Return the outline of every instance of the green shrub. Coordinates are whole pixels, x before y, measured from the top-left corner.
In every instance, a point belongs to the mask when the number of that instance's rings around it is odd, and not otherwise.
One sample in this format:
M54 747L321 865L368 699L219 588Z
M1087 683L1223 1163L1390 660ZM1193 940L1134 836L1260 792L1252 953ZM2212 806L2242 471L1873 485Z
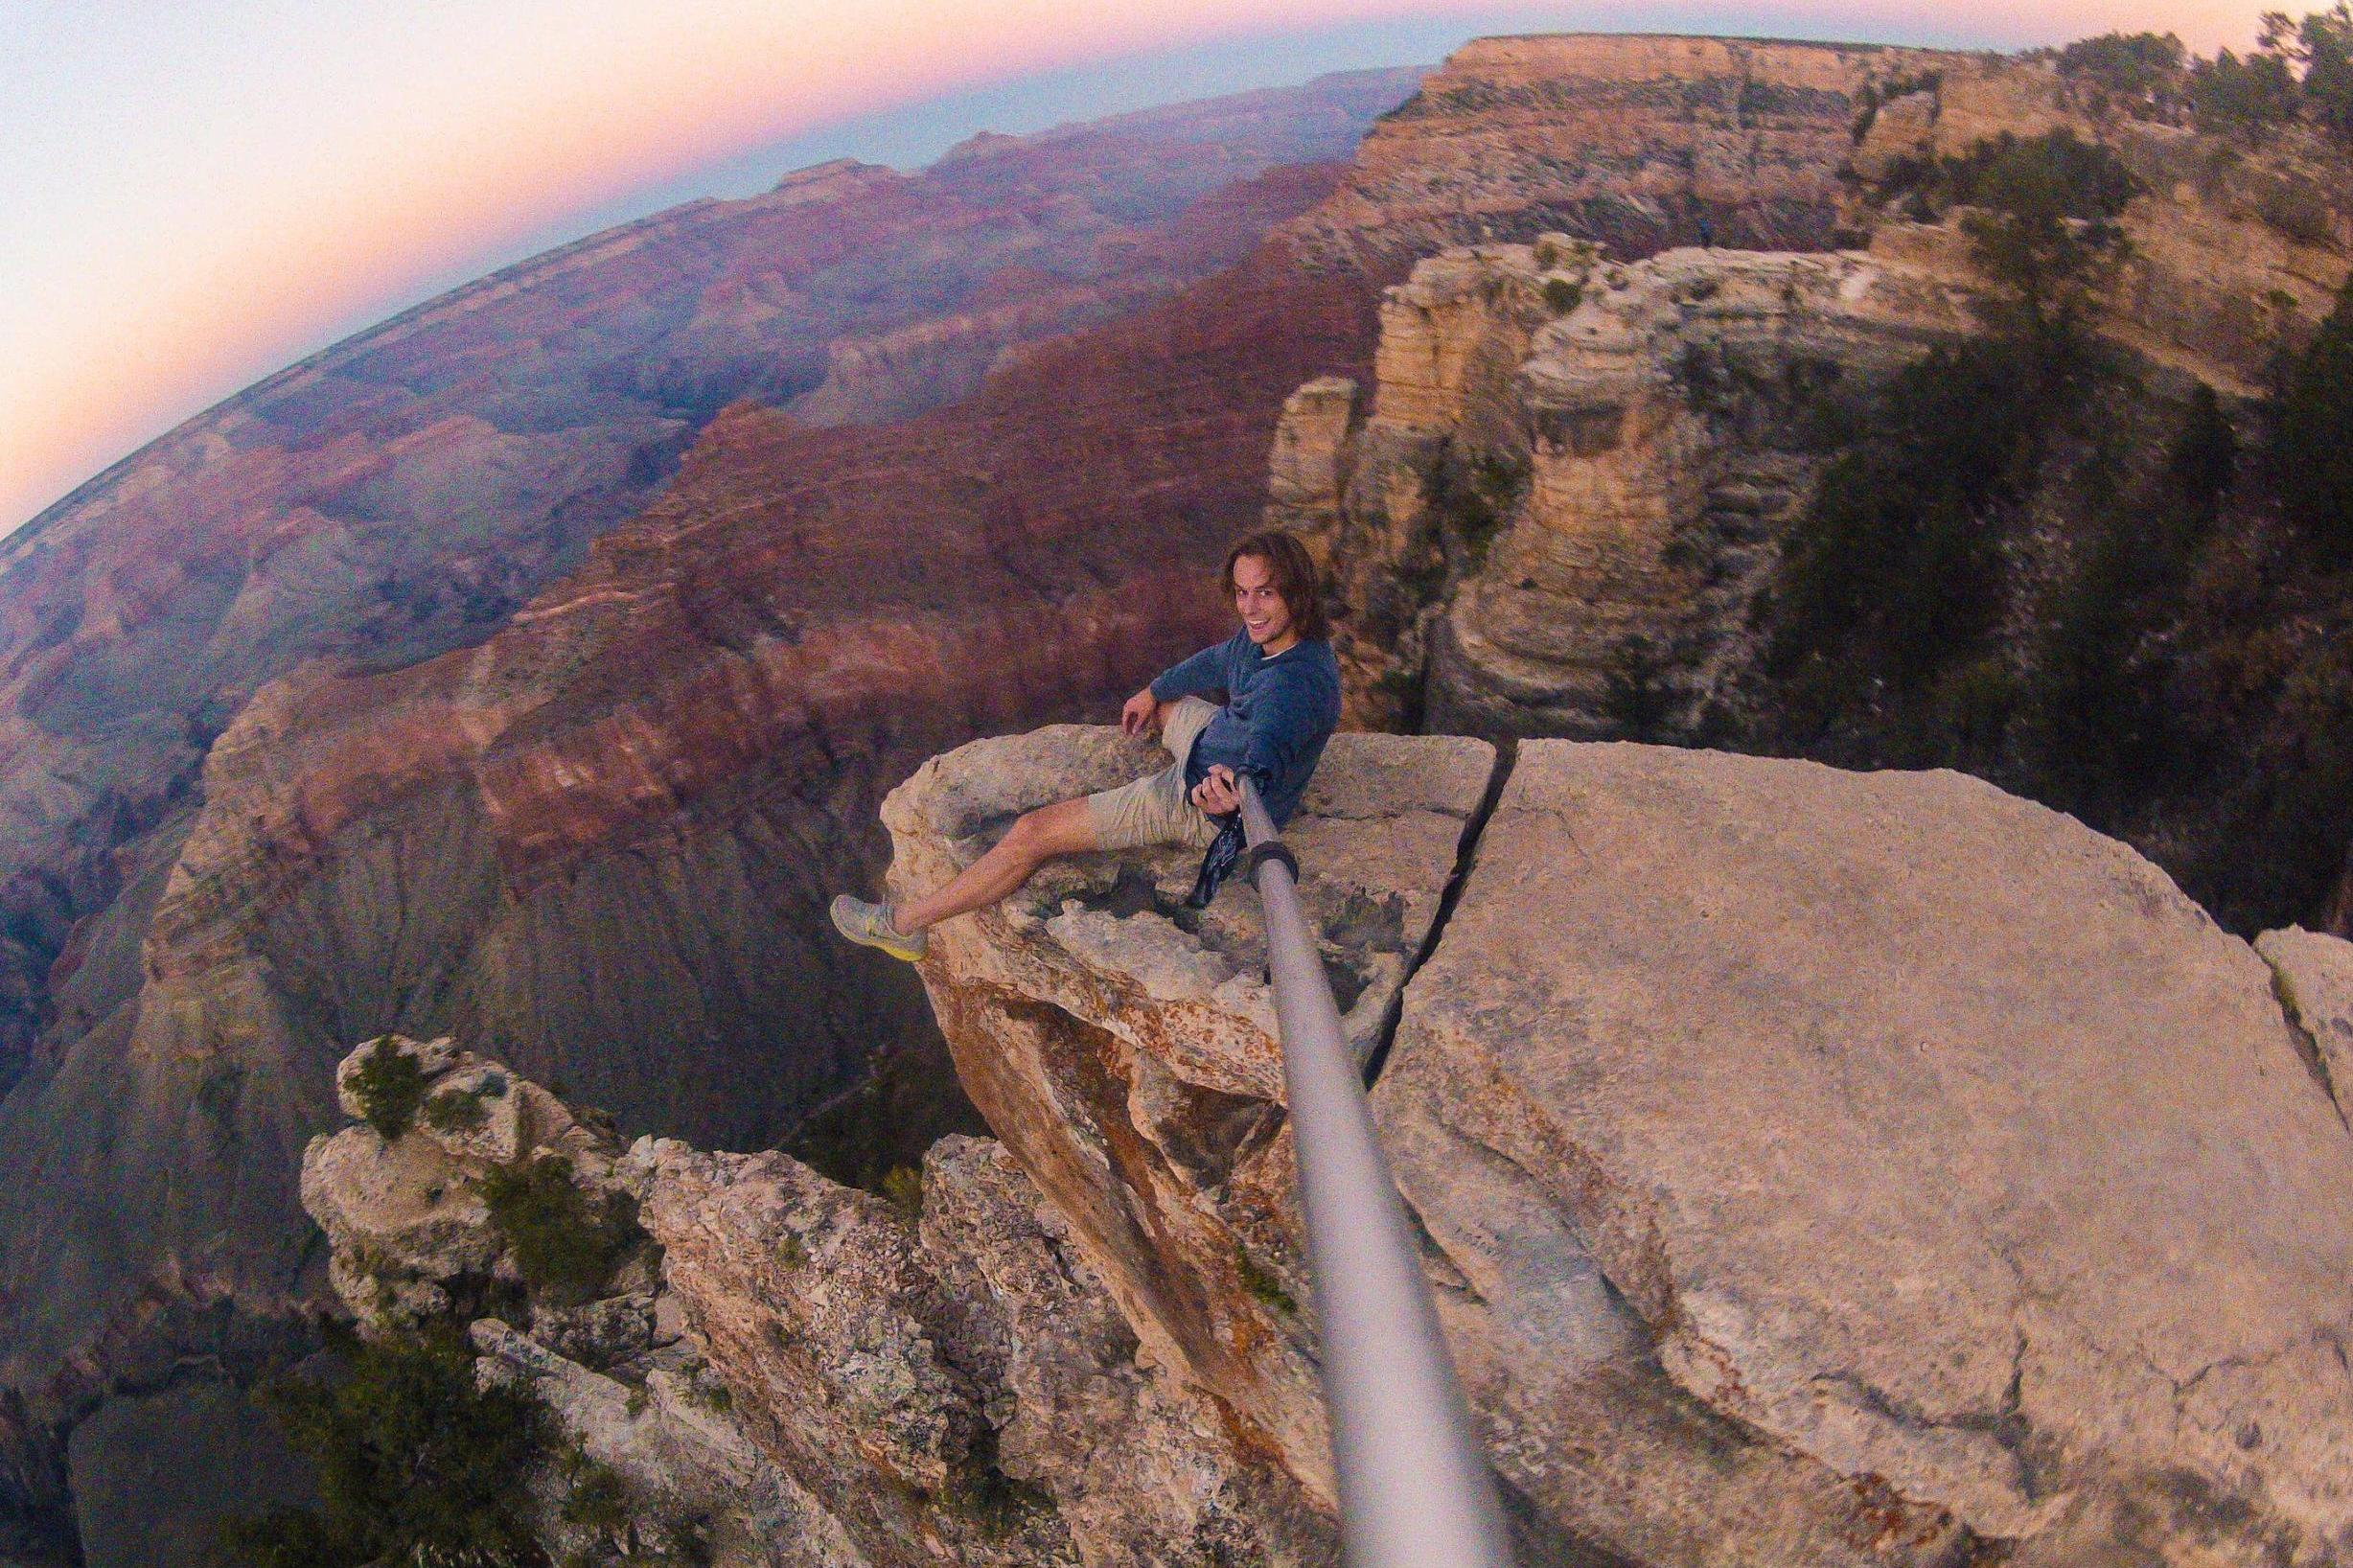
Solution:
M2267 460L2284 515L2336 565L2342 565L2353 547L2353 280L2349 280L2310 344L2292 363L2272 412L2272 438Z
M410 1128L425 1095L426 1081L421 1065L413 1054L401 1050L390 1035L375 1040L351 1080L352 1091L361 1105L363 1118L383 1140L395 1140Z
M919 1167L905 1164L894 1167L885 1174L880 1184L880 1194L911 1222L920 1217L923 1206L923 1182Z
M315 1508L287 1509L229 1522L221 1533L221 1561L256 1568L359 1568L363 1564L443 1563L483 1568L544 1568L547 1557L529 1528L525 1473L543 1455L549 1428L542 1407L522 1388L477 1388L471 1355L453 1329L417 1340L363 1342L342 1329L331 1341L336 1372L321 1379L282 1378L265 1384L257 1395L317 1475L320 1501Z
M1974 259L1991 279L2008 293L2020 328L2046 342L2071 337L2089 315L2089 295L2104 267L2124 256L2127 242L2115 220L2137 189L2137 182L2112 151L2061 129L2020 142L2005 134L1973 149L1947 172L1948 186L1955 199L1978 208L1963 221Z
M1013 1477L1003 1469L999 1433L984 1422L975 1434L966 1460L947 1499L975 1518L984 1538L1000 1541L1011 1536L1036 1518L1051 1513L1056 1507L1050 1493L1031 1484Z
M2168 785L2178 772L2180 746L2167 700L2163 663L2155 651L2176 619L2194 565L2217 526L2220 509L2238 467L2238 441L2212 390L2201 384L2184 410L2162 465L2144 488L2129 494L2100 472L2086 485L2087 512L2075 570L2050 596L2044 611L2029 729L2036 793L2050 803L2101 820L2115 820Z
M2293 22L2284 12L2265 12L2261 40L2254 54L2243 58L2226 48L2213 60L2193 62L2189 72L2189 98L2198 126L2209 131L2257 133L2302 118L2329 137L2353 145L2353 6L2340 0L2333 6Z
M2062 128L2022 140L2007 132L1979 142L1961 155L1935 159L1901 158L1891 161L1877 187L1882 199L1900 199L1908 218L1934 222L1956 205L1972 209L1963 220L1975 261L2003 293L1995 313L1996 329L2053 339L2070 335L2088 314L2089 294L2105 269L2123 258L2129 249L2117 219L2140 185L2111 150Z
M2199 60L2190 69L2189 97L2194 119L2200 129L2214 133L2252 133L2295 120L2300 107L2299 86L2285 59L2274 54L2259 53L2244 59L2226 48L2212 61Z
M2342 0L2329 10L2306 14L2297 28L2295 52L2304 63L2299 91L2306 112L2323 131L2342 142L2353 142L2353 7Z
M1546 278L1543 288L1543 298L1547 307L1557 315L1566 314L1575 310L1581 301L1584 288L1580 281L1559 277Z
M609 1541L622 1545L634 1519L627 1486L615 1470L590 1458L575 1444L566 1448L558 1464L567 1490L558 1511L565 1522L588 1531Z
M1453 455L1440 465L1433 475L1432 508L1473 564L1482 563L1511 512L1517 507L1529 477L1525 463L1507 453L1481 450L1465 458ZM1443 561L1436 563L1439 577L1443 578ZM1434 581L1419 591L1435 590Z
M686 1395L695 1402L712 1413L725 1416L733 1410L733 1399L731 1390L707 1369L704 1367L685 1385Z
M1667 680L1668 660L1649 638L1638 634L1626 638L1614 648L1604 674L1603 708L1618 737L1637 741L1654 741L1674 707L1674 696Z
M1856 96L1857 109L1850 126L1851 139L1857 146L1863 141L1875 123L1880 107L1886 103L1922 91L1933 91L1941 85L1942 72L1932 71L1900 73L1880 82L1866 82Z
M587 1193L575 1183L573 1163L564 1156L545 1154L521 1166L494 1169L481 1179L478 1188L493 1220L506 1237L519 1271L530 1287L557 1305L577 1305L599 1296L629 1254L646 1240L632 1199L622 1192Z
M442 1133L457 1133L477 1129L486 1123L489 1117L485 1102L489 1095L486 1085L475 1089L451 1088L435 1093L425 1100L422 1109L423 1118L428 1126Z
M1785 554L1766 667L1787 678L1811 661L1834 671L1834 688L1813 681L1814 708L1847 706L1876 671L1900 692L1922 693L1941 666L1974 656L2000 617L2004 603L1997 542L1987 509L2016 492L2039 413L2028 396L2021 350L2000 340L1936 350L1894 378L1881 402L1873 436L1832 461Z
M1237 1243L1235 1253L1238 1277L1245 1292L1262 1304L1287 1315L1296 1316L1299 1310L1297 1303L1276 1275L1259 1263L1246 1249Z
M2111 33L2071 43L2060 52L2057 64L2063 74L2088 81L2138 106L2159 106L2172 100L2180 83L2185 56L2182 42L2175 34Z

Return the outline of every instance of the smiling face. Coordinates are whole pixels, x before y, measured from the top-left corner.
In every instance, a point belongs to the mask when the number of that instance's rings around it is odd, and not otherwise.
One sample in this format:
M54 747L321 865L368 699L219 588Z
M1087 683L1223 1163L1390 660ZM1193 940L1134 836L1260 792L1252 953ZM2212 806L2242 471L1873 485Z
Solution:
M1234 606L1251 639L1264 657L1282 653L1298 640L1289 609L1276 586L1273 565L1263 557L1244 554L1234 559L1231 570Z

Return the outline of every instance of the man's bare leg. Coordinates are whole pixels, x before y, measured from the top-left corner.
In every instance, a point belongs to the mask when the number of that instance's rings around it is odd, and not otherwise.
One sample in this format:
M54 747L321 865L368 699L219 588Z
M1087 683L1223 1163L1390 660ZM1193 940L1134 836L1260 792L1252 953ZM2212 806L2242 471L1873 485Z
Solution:
M1027 813L1016 820L1003 839L944 887L892 911L892 927L909 936L943 920L995 903L1021 888L1044 862L1055 856L1085 852L1098 847L1085 798L1068 799Z

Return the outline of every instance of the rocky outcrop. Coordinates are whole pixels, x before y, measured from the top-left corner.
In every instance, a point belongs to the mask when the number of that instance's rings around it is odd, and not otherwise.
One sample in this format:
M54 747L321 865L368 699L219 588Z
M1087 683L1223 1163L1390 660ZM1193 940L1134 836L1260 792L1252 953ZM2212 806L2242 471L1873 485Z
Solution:
M1843 222L1866 249L1816 255L1685 247L1626 265L1595 253L1587 228L1461 247L1422 261L1384 300L1374 377L1343 441L1331 449L1329 415L1303 405L1277 450L1317 450L1312 499L1278 497L1283 517L1321 522L1346 604L1341 647L1351 713L1361 723L1501 734L1708 739L1737 730L1738 688L1753 663L1752 607L1825 466L1846 449L1876 385L1931 346L1978 334L1989 284L1977 271L1962 215L1913 221L1904 181L1992 138L2064 130L2111 149L2139 186L2119 220L2128 244L2098 296L2097 332L2152 386L2180 397L2201 383L2234 401L2257 397L2276 355L2312 332L2344 280L2353 227L2341 155L2293 134L2260 150L2084 107L2046 63L1920 57L1873 80L1899 91L1860 121ZM1358 166L1398 130L1386 121ZM1416 102L1443 98L1442 72Z
M608 1561L614 1546L565 1505L584 1463L600 1467L620 1494L609 1500L650 1550L693 1550L725 1568L842 1568L929 1563L1118 1565L1288 1563L1328 1558L1326 1533L1314 1519L1287 1520L1206 1403L1140 1362L1138 1343L1054 1212L999 1145L977 1138L944 1139L890 1200L836 1185L783 1154L710 1154L649 1138L624 1152L610 1133L577 1121L539 1087L450 1044L394 1039L355 1051L341 1072L347 1087L381 1049L418 1063L427 1095L477 1094L495 1079L485 1121L453 1131L425 1116L390 1139L360 1124L313 1141L303 1164L304 1204L329 1235L335 1289L368 1333L396 1335L454 1320L468 1326L481 1378L526 1387L550 1410L562 1436L531 1483L550 1552ZM558 1155L584 1192L631 1205L650 1239L585 1301L555 1302L517 1265L517 1243L482 1198L487 1180Z
M1328 1508L1323 1418L1301 1303L1307 1299L1298 1237L1288 1221L1291 1151L1280 1126L1280 1059L1254 899L1233 885L1198 915L1180 906L1192 879L1191 855L1171 850L1143 858L1092 857L1050 867L1005 905L938 929L925 980L966 1088L997 1134L1075 1228L1151 1357L1211 1392L1246 1447L1286 1454L1289 1482ZM1483 800L1492 754L1481 742L1346 734L1334 737L1289 835L1309 867L1301 897L1326 941L1325 960L1350 1038L1368 1058L1383 1034L1411 964L1433 927L1465 831ZM895 848L891 885L901 896L945 880L1019 811L1138 774L1150 759L1102 731L1059 726L1020 740L979 741L928 764L884 803Z
M1698 240L1769 248L1820 248L1830 241L1856 102L1865 85L1934 71L1961 58L1935 51L1692 36L1557 35L1476 39L1458 51L1368 135L1339 194L1293 225L1303 249L1317 255L1374 246L1409 260L1452 244L1529 240L1554 229L1608 244L1623 259Z
M1927 346L1972 331L1966 288L1932 271L1871 256L1677 250L1622 267L1564 235L1436 257L1386 296L1370 415L1326 470L1347 485L1303 515L1336 517L1326 545L1348 617L1340 647L1351 710L1361 721L1505 733L1619 733L1634 699L1658 705L1657 724L1690 732L1748 658L1746 609L1777 556L1778 535L1834 452L1825 409L1854 403Z
M1470 849L1453 911L1407 985L1374 1103L1453 1349L1531 1561L1594 1556L1639 1563L2080 1562L2116 1552L2165 1563L2331 1561L2353 1537L2353 1393L2343 1375L2353 1141L2307 1060L2264 963L2130 849L1960 774L1841 773L1819 766L1650 748L1529 741ZM967 1083L1159 1364L1215 1402L1253 1455L1312 1500L1329 1499L1279 1095L1269 1077L1248 892L1188 929L1169 899L1180 865L1073 866L1001 910L939 929L923 973ZM1348 926L1373 845L1443 841L1487 759L1462 741L1337 739L1295 842L1326 937ZM1121 743L1052 729L935 759L889 799L898 888L923 887L972 856L1018 807L1099 782ZM1391 888L1435 893L1447 857L1392 854Z
M2353 1544L2353 1388L2344 1376L2353 1142L2308 1045L2334 1030L2353 945L2301 932L2231 938L2131 849L1959 773L1877 773L1654 747L1527 741L1505 767L1476 740L1339 735L1288 832L1333 986L1359 1049L1382 1060L1373 1107L1525 1560L1641 1564L2324 1564ZM312 1141L302 1191L331 1238L335 1285L372 1333L454 1314L469 1321L481 1376L528 1385L583 1457L611 1472L644 1540L688 1542L726 1565L1328 1563L1334 1548L1315 1349L1253 892L1231 883L1205 911L1180 905L1191 868L1175 852L1059 862L1007 904L937 929L922 973L968 1084L1003 1141L950 1137L878 1195L838 1186L783 1154L714 1154L649 1137L631 1147L496 1064L439 1041L372 1043L344 1064L346 1109L380 1116L363 1069L388 1051L416 1064L416 1101L473 1096L479 1118L427 1110L393 1139L362 1124ZM928 886L980 851L1020 808L1125 776L1153 759L1112 730L1058 726L934 757L888 799L898 888ZM489 1179L559 1153L584 1193L627 1205L647 1234L594 1288L551 1299L482 1196ZM569 1460L534 1482L551 1548L608 1551L563 1503Z

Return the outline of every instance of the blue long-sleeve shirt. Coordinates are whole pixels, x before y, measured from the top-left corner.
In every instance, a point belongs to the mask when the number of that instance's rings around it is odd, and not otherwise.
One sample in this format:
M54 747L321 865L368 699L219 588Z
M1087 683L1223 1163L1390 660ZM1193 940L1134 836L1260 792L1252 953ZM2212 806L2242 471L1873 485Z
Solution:
M1225 703L1196 739L1194 755L1208 764L1222 764L1254 780L1270 818L1280 827L1295 810L1342 709L1338 668L1328 641L1303 639L1274 657L1264 657L1243 631L1225 642L1203 650L1154 678L1149 689L1160 702L1223 693Z

